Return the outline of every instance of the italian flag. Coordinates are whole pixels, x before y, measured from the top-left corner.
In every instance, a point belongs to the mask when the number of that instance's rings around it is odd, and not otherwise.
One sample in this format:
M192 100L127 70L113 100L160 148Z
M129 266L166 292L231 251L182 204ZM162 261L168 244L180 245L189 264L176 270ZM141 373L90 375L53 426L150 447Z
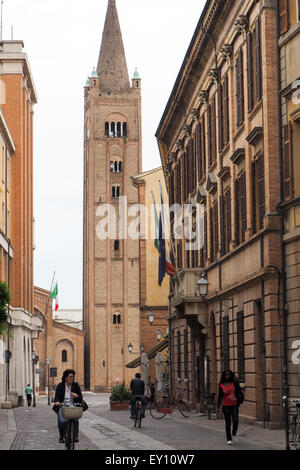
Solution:
M50 293L50 298L55 299L55 311L57 311L59 307L58 294L58 285L56 282L56 284L51 294Z

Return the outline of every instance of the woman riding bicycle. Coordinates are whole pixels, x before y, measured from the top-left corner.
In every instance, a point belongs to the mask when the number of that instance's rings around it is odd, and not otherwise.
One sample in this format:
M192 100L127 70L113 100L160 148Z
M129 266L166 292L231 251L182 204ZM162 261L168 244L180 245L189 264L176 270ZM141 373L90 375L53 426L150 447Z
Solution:
M81 404L83 399L82 394L80 387L78 383L74 381L75 375L75 371L71 369L68 369L64 371L62 378L62 382L57 385L56 392L54 400L55 404L53 408L57 414L58 420L58 425L60 437L59 440L60 443L64 443L65 434L66 432L67 420L63 418L62 414L61 405L63 404L71 407L75 404ZM78 438L79 432L79 421L75 419L74 434L74 442L79 442Z

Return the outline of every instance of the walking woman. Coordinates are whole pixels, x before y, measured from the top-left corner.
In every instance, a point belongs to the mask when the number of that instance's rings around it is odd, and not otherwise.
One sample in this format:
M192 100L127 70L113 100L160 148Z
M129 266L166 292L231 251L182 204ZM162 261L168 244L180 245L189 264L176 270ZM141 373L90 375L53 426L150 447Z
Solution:
M231 446L232 440L237 443L237 435L239 419L239 406L244 400L243 392L241 390L238 379L237 379L232 371L227 370L222 373L220 384L219 386L218 405L218 410L222 404L222 409L224 414L226 425L227 444Z
M80 387L78 383L74 381L75 375L75 371L71 369L68 369L63 372L62 382L57 385L55 398L54 399L55 404L53 408L55 412L56 411L58 419L58 426L60 435L59 442L64 444L64 439L66 430L67 420L64 419L62 415L61 405L64 404L72 407L76 403L82 403L83 398L82 393ZM74 442L78 442L79 428L79 420L76 419L74 429Z

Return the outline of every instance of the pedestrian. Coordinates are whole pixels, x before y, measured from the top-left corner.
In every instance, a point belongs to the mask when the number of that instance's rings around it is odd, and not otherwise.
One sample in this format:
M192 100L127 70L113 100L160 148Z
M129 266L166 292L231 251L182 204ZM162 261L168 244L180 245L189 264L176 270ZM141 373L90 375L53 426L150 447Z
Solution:
M221 404L225 419L226 427L227 444L230 445L232 444L232 439L236 444L237 440L237 435L239 419L239 406L244 400L243 392L241 390L239 382L231 370L225 370L222 374L220 383L219 387L218 404L218 409L219 411Z
M57 413L58 421L59 435L60 433L59 442L64 443L65 436L66 430L67 420L63 418L62 414L61 405L63 404L67 405L71 407L76 403L83 403L83 398L82 393L80 387L78 383L74 381L75 375L75 371L72 369L66 369L63 374L61 383L57 384L56 392L54 400L55 403L53 409ZM78 436L79 434L79 420L75 420L74 433L74 442L79 442Z
M30 388L30 384L29 383L25 389L25 393L27 398L28 407L30 407L31 406L32 396L33 391L31 387Z

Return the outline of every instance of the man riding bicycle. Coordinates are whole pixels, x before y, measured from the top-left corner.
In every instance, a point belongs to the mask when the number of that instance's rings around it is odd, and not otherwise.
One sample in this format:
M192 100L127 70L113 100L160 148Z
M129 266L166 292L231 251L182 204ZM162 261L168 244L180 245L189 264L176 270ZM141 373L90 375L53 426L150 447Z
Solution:
M136 399L140 399L142 403L142 407L141 414L142 412L142 417L145 417L146 401L144 396L145 388L145 384L143 380L141 380L141 376L140 372L135 374L135 379L132 379L130 384L130 388L132 392L131 401L130 399L131 407L131 419L135 419L136 411Z

